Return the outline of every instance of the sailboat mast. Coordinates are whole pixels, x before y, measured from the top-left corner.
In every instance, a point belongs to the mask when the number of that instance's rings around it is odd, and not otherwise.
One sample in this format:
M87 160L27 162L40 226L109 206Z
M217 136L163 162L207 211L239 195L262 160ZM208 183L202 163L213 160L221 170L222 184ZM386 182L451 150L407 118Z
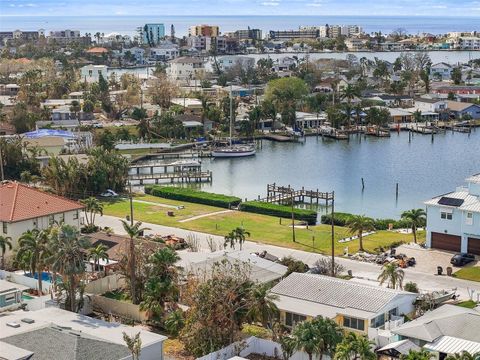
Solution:
M232 90L232 85L230 85L230 120L229 137L229 141L231 147L232 145L232 137L233 119L233 107Z

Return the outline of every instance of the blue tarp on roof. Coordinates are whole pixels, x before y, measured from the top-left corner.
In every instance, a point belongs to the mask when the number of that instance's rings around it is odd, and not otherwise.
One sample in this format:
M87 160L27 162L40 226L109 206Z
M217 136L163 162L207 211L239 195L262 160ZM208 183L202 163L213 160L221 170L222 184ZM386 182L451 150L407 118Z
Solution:
M62 130L46 129L40 129L38 130L29 132L22 134L24 136L31 139L40 138L48 136L56 136L66 138L75 138L76 136L75 134L69 131Z

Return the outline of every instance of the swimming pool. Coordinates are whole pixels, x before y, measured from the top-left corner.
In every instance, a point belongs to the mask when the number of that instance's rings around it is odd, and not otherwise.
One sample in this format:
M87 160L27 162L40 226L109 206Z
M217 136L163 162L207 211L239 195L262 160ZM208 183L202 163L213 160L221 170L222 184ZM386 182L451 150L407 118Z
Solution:
M22 296L22 300L26 301L27 300L31 300L35 298L27 294L23 293Z
M50 273L48 272L42 272L41 275L41 280L44 282L52 282L52 278ZM32 275L31 273L26 273L25 276L36 279L38 279L38 272L37 272Z

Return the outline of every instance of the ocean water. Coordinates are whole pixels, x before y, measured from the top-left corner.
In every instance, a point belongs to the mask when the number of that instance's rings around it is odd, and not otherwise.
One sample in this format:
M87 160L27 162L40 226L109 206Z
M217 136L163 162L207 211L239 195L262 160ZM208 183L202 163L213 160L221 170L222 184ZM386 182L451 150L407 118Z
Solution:
M283 30L296 29L300 26L307 26L331 24L356 24L362 26L367 33L379 31L383 33L389 33L398 28L403 28L409 33L414 34L426 32L436 34L442 34L452 31L480 31L480 19L476 17L460 17L380 16L173 16L169 15L165 16L59 16L2 16L0 11L0 31L5 31L18 29L25 30L37 30L42 28L48 31L52 30L71 29L79 30L83 33L94 33L98 32L108 34L114 32L133 35L138 27L146 23L156 22L165 24L166 32L169 33L171 24L175 26L176 36L180 37L187 34L189 26L201 23L219 25L221 33L249 27L263 29L264 35L270 30Z

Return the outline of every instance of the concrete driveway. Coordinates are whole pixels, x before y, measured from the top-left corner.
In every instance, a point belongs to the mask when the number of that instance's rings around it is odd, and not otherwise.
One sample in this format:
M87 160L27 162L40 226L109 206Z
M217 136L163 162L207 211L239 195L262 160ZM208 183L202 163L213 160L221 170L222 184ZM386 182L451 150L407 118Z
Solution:
M455 267L450 264L450 260L454 253L452 252L421 248L421 247L414 244L411 245L402 245L397 248L397 254L404 254L410 257L414 257L416 260L416 265L412 269L426 273L433 274L437 274L437 266L441 266L446 274L446 268L451 266L454 272L459 270L459 267Z

